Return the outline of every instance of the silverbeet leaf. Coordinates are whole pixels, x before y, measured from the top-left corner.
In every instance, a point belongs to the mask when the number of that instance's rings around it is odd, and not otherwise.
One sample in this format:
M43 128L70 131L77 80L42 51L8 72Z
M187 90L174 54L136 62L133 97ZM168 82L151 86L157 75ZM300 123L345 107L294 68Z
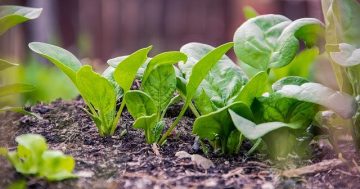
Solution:
M136 119L137 119L143 116L149 116L158 112L158 110L153 100L149 95L142 91L137 90L133 90L127 92L124 97L125 99L127 108L130 114Z
M15 64L14 64L2 59L0 59L0 71L4 70L10 67L17 66L19 65Z
M34 91L36 89L33 85L18 83L17 84L13 84L2 86L0 86L0 97L1 97L14 94L29 92Z

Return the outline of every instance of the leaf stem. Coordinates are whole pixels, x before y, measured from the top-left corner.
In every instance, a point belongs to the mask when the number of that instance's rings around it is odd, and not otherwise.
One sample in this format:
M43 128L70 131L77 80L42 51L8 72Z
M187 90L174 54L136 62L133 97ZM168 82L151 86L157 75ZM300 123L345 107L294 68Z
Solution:
M117 113L112 126L111 131L111 135L113 135L117 126L118 123L120 119L120 117L124 108L126 103L124 97L121 103L119 111Z
M187 109L188 105L189 107L189 102L186 102L182 108L182 109L175 121L174 121L170 127L166 132L167 133L164 133L162 137L158 143L158 144L162 144L167 138L171 133L173 129L174 129L181 119L185 113Z
M198 112L196 108L192 102L190 102L189 105L189 107L194 114L196 118L200 117L201 116L199 112Z

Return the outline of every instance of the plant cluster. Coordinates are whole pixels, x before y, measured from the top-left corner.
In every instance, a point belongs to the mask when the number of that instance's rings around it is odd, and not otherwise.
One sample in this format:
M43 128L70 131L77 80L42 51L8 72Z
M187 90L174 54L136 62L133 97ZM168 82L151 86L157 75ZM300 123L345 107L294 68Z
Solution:
M41 178L44 178L50 181L57 181L70 178L76 178L77 176L72 173L74 169L75 165L74 159L70 156L64 155L61 151L53 150L48 150L45 138L40 135L34 134L26 134L15 137L16 142L18 143L17 150L8 152L4 149L0 154L6 156L15 168L17 172L21 173L25 175L34 175Z
M202 141L207 140L214 150L226 154L237 154L245 137L257 144L265 144L269 153L273 157L284 157L299 147L306 147L313 138L313 134L310 128L320 105L332 110L344 118L350 118L355 114L357 107L356 101L348 94L335 91L320 84L311 82L305 78L297 76L285 76L274 82L269 82L269 74L272 70L282 68L290 64L295 58L300 48L300 40L309 48L316 46L321 47L324 35L324 26L319 20L308 18L300 19L293 21L281 15L263 15L251 18L239 27L234 36L234 42L228 43L215 48L206 44L196 43L190 43L183 46L179 51L165 52L151 58L147 57L151 47L141 49L130 55L112 59L108 61L109 67L102 75L95 73L89 65L81 65L80 61L68 51L52 45L36 42L30 43L29 47L35 52L48 59L68 75L78 89L88 107L85 111L89 114L96 124L101 136L113 135L125 105L134 119L134 128L143 129L148 143L156 143L163 144L189 107L197 117L193 126L193 131ZM163 117L168 107L182 99L184 104L178 116L165 133ZM225 54L233 46L237 57L242 64L246 64L257 70L255 75L251 78ZM142 82L139 89L130 90L135 78ZM121 101L120 109L116 107L117 101Z

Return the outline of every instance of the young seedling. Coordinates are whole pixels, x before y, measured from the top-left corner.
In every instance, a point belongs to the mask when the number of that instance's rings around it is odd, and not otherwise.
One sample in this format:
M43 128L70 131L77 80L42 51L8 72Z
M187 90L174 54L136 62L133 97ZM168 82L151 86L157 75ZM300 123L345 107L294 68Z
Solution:
M151 144L158 142L165 125L163 119L167 109L170 105L179 100L179 96L174 97L174 93L176 90L176 76L173 64L183 61L186 63L187 57L184 53L173 51L175 52L166 52L158 55L151 59L146 68L144 74L143 72L141 90L134 90L126 92L124 98L128 110L135 120L134 125L133 123L134 128L143 129L145 132L146 141Z
M74 159L70 156L64 155L61 151L49 150L45 140L41 135L33 134L26 134L18 136L15 139L18 144L17 150L8 152L4 148L0 154L6 156L11 163L15 168L17 172L26 175L32 175L37 177L44 178L50 181L58 181L71 178L76 178L77 176L72 173L74 169L75 165Z
M183 93L185 97L185 101L184 105L181 110L181 111L176 119L172 124L168 130L164 134L161 138L158 143L163 144L172 131L176 126L181 119L187 109L193 98L199 86L203 80L207 75L209 72L213 67L223 56L233 45L233 43L227 43L225 44L220 46L216 48L208 53L203 57L193 66L191 70L191 74L189 77L187 84L183 87L181 87L181 93Z
M30 49L39 54L53 63L67 75L78 89L89 109L89 111L85 110L91 117L95 123L101 136L110 136L114 134L117 125L124 107L126 106L124 101L117 112L116 108L116 104L118 93L119 92L113 82L100 75L93 71L89 65L82 66L79 60L72 54L64 49L48 44L37 42L33 42L29 44ZM129 90L134 80L136 73L140 66L144 63L151 48L149 47L137 51L130 55L119 64L118 68L115 69L114 73L114 77L116 81L122 89L125 92Z

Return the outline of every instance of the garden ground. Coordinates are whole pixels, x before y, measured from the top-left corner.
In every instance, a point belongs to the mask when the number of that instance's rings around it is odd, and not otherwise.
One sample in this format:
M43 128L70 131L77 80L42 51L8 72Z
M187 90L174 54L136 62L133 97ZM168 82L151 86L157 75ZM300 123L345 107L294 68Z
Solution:
M131 127L133 121L130 115L125 111L122 117L121 127L113 137L104 138L100 137L94 124L82 109L86 106L81 99L71 101L57 100L49 104L39 104L28 109L39 114L44 119L40 120L33 117L17 115L12 113L0 114L0 146L4 146L12 150L16 149L15 136L27 133L35 133L43 135L47 139L50 149L62 150L65 154L75 157L76 163L75 172L81 176L77 179L49 183L42 180L30 177L24 177L17 173L4 158L0 156L0 189L18 180L26 180L29 188L181 188L320 188L356 188L360 186L360 162L355 153L354 149L349 140L340 141L340 148L343 152L343 157L347 162L338 159L331 147L324 142L315 143L312 145L314 153L308 160L298 160L281 168L268 160L265 156L258 153L249 156L245 155L250 146L247 142L239 155L230 157L223 157L212 154L206 155L202 153L194 143L195 136L191 134L191 126L194 120L189 112L177 127L176 131L163 147L146 144L142 132ZM168 125L178 113L181 105L176 105L170 109L166 119ZM285 174L292 174L297 177L288 178L283 176L283 170L290 170ZM129 132L122 137L120 133L127 127ZM295 169L294 164L304 169ZM192 156L188 154L198 154L202 156ZM190 157L180 157L182 155Z

